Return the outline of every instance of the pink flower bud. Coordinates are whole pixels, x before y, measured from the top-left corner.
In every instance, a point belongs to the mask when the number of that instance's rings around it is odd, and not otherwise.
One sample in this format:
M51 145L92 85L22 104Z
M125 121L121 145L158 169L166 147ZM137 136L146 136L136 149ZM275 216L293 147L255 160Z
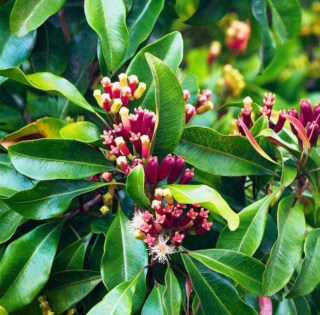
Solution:
M128 77L129 85L129 86L131 90L131 94L133 95L136 89L136 87L139 82L138 77L135 75L131 75Z
M116 99L120 99L121 91L121 86L120 82L115 82L112 84L113 98Z
M304 127L305 126L306 126L308 122L311 122L315 120L315 118L312 109L311 103L309 99L301 99L300 104L300 120Z
M155 128L156 120L156 115L154 115L152 119L150 124L150 128L148 133L150 140L152 140Z
M131 135L130 139L129 139L132 143L134 145L135 151L139 154L143 153L142 152L142 146L140 137L140 133L136 134L132 132Z
M178 226L179 222L179 220L183 212L184 211L180 209L176 207L175 207L171 214L171 218L172 226L174 227Z
M212 96L212 94L211 90L207 89L206 89L202 91L202 95L203 95L208 99L206 100L210 100Z
M179 234L179 232L175 232L175 236L172 239L174 246L178 247L181 246L183 240L185 236L184 234Z
M271 115L271 110L269 109L265 106L260 110L260 115L262 116L264 115L268 117L269 119Z
M161 163L158 171L157 180L160 181L164 180L168 175L172 169L175 163L175 157L170 154L168 154L163 160Z
M190 104L186 104L185 107L186 120L185 123L188 123L192 117L192 116L196 114L196 110L194 106Z
M148 182L152 185L154 185L155 184L157 180L158 164L158 158L156 157L149 156L146 166L146 177Z
M113 125L114 129L113 132L117 135L115 136L122 137L123 137L125 141L128 141L130 138L130 134L123 126L121 122L120 124L116 125L115 124Z
M198 96L197 105L196 103L196 108L197 108L199 107L207 101L207 97L205 95L201 94Z
M149 135L142 135L140 139L141 139L142 151L142 156L143 158L147 158L149 154L150 146L150 140L148 136Z
M243 121L248 128L249 130L253 125L253 123L251 118L252 108L250 107L246 107L241 110L241 112Z
M182 157L177 157L175 161L175 163L169 175L167 180L168 184L172 184L172 183L176 182L176 181L179 177L184 168L185 164L185 159Z
M281 131L283 127L286 120L286 110L281 110L279 113L279 117L277 122L274 128L274 131L277 133Z
M145 211L143 215L142 214L142 218L147 224L151 224L153 221L153 217L152 213L151 215L149 211Z
M316 122L320 125L320 103L317 103L314 107L314 114Z
M155 238L156 237L153 237L149 234L147 234L147 236L144 240L144 241L148 246L152 246L154 244Z
M101 175L101 177L104 181L109 182L111 182L112 181L113 177L112 173L108 172L103 172Z
M120 150L117 146L111 145L110 148L111 148L110 152L111 154L116 156L117 158L120 154Z
M103 109L108 112L110 111L111 107L111 99L109 94L105 93L104 92L101 96L102 101L103 105Z
M141 135L143 135L147 134L150 127L151 122L154 116L154 114L152 113L146 112L144 115L144 117L141 125L140 130Z
M187 225L189 222L195 220L198 215L198 212L195 212L193 208L191 208L182 220L181 222L181 226Z
M307 135L309 139L311 145L315 147L317 143L319 130L319 125L314 121L310 123L308 123L307 128Z
M111 99L113 98L112 85L110 78L106 77L103 77L101 81L102 87L103 85L104 91L105 93L109 94Z
M123 87L122 91L121 100L123 104L123 105L127 107L130 100L131 95L131 91L130 87L126 86L127 87Z
M131 153L124 140L123 137L117 137L115 140L115 142L117 146L124 155L127 156L131 155Z
M186 169L183 174L179 182L179 184L187 184L191 181L194 176L194 170Z
M125 130L130 131L131 129L131 124L129 118L129 109L125 107L122 107L119 112L121 118L122 124Z
M251 32L251 30L249 22L233 21L228 29L227 28L226 35L226 46L231 50L233 50L240 53L245 51L247 47L250 38Z
M163 196L163 190L161 188L157 188L156 190L155 188L155 193L154 195L157 201L158 200L162 202Z
M140 227L140 231L146 234L150 234L151 236L155 236L155 232L152 225L150 224L145 223Z
M140 131L141 125L144 117L145 111L146 110L141 109L141 108L140 106L137 110L135 107L135 113L138 117L137 121L137 125L138 131Z
M163 215L162 202L159 200L153 200L152 203L151 208L155 210L157 214L162 215Z
M205 219L204 218L202 225L196 229L196 234L198 235L202 235L207 232L211 230L210 229L213 223L211 222L209 222Z
M292 116L298 119L299 118L298 116L298 112L294 109L296 108L292 108L292 109L288 111L288 115ZM297 136L298 134L298 133L295 127L290 122L290 126L293 134Z
M194 226L198 226L203 220L208 218L209 214L209 211L205 211L202 207L199 212L197 217L194 221Z
M128 119L129 119L131 126L131 130L132 132L137 134L139 132L138 119L138 115L132 114L130 114Z
M104 144L108 146L115 145L113 133L112 135L112 131L107 131L103 130L103 135L100 136L104 139L103 145Z
M125 156L120 156L115 160L117 161L117 165L119 165L122 171L126 172L127 168L128 168L128 164L127 160Z
M183 90L184 100L185 101L186 101L190 98L190 94L189 90Z
M274 94L270 92L269 93L265 93L264 97L263 106L264 107L268 107L266 108L270 110L271 112L272 110L272 109L275 103L275 94Z

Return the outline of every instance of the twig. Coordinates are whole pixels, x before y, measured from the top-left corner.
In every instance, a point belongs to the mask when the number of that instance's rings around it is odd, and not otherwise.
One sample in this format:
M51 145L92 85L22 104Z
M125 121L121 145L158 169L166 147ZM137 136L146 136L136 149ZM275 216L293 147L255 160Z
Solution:
M69 31L66 19L64 7L63 9L62 7L58 13L58 15L61 26L64 36L65 42L68 43L71 41L71 37Z

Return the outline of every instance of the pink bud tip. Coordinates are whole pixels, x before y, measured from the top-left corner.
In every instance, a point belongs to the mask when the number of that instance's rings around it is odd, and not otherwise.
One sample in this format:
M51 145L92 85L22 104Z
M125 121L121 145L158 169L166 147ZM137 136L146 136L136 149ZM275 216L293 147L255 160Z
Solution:
M149 234L147 234L147 236L144 241L148 246L152 246L155 240L155 237L153 237Z
M183 240L185 236L184 234L179 234L179 232L175 232L175 236L172 239L172 240L174 244L174 246L178 246L177 247L181 245Z
M196 110L194 106L190 104L186 104L185 106L186 120L185 122L188 123L192 117L192 116L196 114Z
M207 89L205 89L204 91L203 89L202 95L203 95L208 99L206 100L210 100L212 96L212 94L211 90Z
M179 184L187 184L191 181L194 176L194 170L186 169L181 178L179 182Z
M142 218L146 223L150 224L153 220L153 216L152 213L151 215L149 211L145 211L142 217Z
M183 90L184 100L185 101L186 101L190 98L190 94L189 90Z
M121 86L120 82L115 82L112 84L113 98L119 99L121 94Z

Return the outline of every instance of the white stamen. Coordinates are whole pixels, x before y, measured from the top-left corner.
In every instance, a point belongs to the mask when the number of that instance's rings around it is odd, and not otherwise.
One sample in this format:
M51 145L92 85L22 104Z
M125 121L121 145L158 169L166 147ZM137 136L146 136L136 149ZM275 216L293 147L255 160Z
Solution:
M168 259L168 256L173 254L175 251L175 247L172 245L167 245L166 243L168 242L169 238L169 237L163 235L159 235L161 236L158 236L157 242L155 246L149 246L148 250L150 251L149 255L155 255L155 259L164 264Z
M133 232L134 232L140 229L140 227L146 222L142 219L143 213L139 210L135 212L133 217L131 221L129 221L127 225L129 230Z

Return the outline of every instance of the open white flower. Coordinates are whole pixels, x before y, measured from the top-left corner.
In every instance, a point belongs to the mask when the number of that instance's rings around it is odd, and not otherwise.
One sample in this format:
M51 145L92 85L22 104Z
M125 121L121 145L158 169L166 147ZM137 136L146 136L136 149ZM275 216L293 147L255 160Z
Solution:
M140 229L140 228L145 222L142 217L143 217L143 213L139 210L135 212L133 218L129 221L127 225L129 230L133 232L134 232Z
M175 251L175 247L172 245L167 245L167 243L169 239L169 237L162 235L158 236L158 237L156 245L152 246L149 247L149 255L155 256L154 258L160 262L160 263L164 263L168 260L168 256L173 254Z

